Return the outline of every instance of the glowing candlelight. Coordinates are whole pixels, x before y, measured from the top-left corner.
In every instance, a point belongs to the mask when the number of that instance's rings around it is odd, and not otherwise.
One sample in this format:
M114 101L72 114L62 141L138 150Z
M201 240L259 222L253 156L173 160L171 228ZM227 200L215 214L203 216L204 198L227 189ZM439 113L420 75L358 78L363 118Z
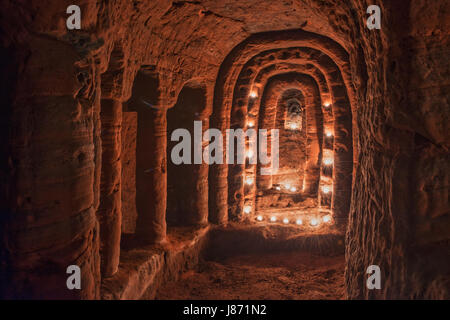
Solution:
M290 129L293 130L299 129L298 128L298 124L296 123L291 123L290 125Z
M251 177L247 177L245 181L246 184L248 185L252 185L254 183L254 179Z
M318 226L319 224L319 220L315 218L312 218L310 221L310 225L313 226Z

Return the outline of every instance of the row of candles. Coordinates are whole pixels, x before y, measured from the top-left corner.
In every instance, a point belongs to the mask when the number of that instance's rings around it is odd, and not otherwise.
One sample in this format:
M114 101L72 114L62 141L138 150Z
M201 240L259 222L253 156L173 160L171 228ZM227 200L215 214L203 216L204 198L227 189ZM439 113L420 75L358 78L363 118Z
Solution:
M306 219L302 218L298 218L290 219L287 217L282 218L281 221L278 216L273 215L269 217L268 218L261 215L257 215L256 220L259 222L263 222L268 219L269 222L273 223L277 223L279 220L284 224L295 224L299 226L304 225ZM315 217L313 217L309 218L309 225L315 227L319 226L322 223L331 223L332 219L331 215L326 215L322 217L321 218Z
M253 99L256 99L258 96L258 92L256 90L252 90L249 94L249 97ZM331 102L328 100L326 100L323 105L324 108L327 109L331 106Z
M312 226L317 226L321 224L319 223L330 223L332 220L331 215L326 215L321 218L313 217L309 219L309 224ZM303 225L304 223L304 219L300 218L292 219L290 219L286 217L280 220L283 224L288 224L293 223L299 225ZM264 215L258 215L256 218L257 221L262 222L268 219L269 222L275 223L279 221L279 217L273 215L268 218L263 216ZM248 205L244 206L244 213L249 215L252 211L252 206Z
M297 192L298 190L298 188L294 186L290 186L292 185L289 183L285 183L281 185L283 186L283 188L291 192ZM332 188L333 187L329 185L326 185L322 186L322 192L326 194L330 193ZM250 177L247 177L245 180L245 184L250 186L253 185L254 181L254 178ZM281 186L274 186L275 190L279 191L283 190Z

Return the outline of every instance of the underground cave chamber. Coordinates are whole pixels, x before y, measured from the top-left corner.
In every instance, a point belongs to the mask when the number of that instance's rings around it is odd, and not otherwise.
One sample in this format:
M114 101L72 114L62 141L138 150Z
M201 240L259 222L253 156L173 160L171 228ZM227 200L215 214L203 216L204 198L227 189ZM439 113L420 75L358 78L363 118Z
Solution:
M377 1L383 11L383 29L371 30L366 27L366 1L295 1L279 3L249 0L220 3L213 1L104 2L84 1L83 29L68 31L62 23L66 17L64 4L50 5L47 13L30 6L20 12L30 18L14 23L16 12L2 21L2 75L4 82L2 120L2 227L0 297L8 299L394 299L449 299L450 283L448 180L448 88L448 3L439 0L425 9L419 2ZM369 265L380 265L383 287L370 291L365 284ZM71 265L80 266L81 290L68 290L66 268ZM421 27L403 25L419 18ZM24 26L32 22L37 34ZM8 0L10 10L17 5Z

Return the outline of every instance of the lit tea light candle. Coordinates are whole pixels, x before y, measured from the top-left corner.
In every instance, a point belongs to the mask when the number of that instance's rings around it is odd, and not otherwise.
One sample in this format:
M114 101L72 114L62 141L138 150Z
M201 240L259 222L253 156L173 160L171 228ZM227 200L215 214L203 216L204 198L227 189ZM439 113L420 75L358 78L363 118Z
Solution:
M275 189L279 191L281 190L281 187L277 186Z
M331 216L329 215L327 215L322 218L322 219L324 223L329 223L331 220Z
M329 130L326 134L327 137L332 137L333 135L334 134L330 131Z
M295 187L291 187L290 190L292 192L296 192L297 190L297 188Z
M322 189L323 193L327 194L331 192L331 187L329 186L323 186Z
M315 218L312 218L310 221L310 225L313 226L318 226L319 224L319 220Z
M303 224L303 220L299 218L299 219L296 220L296 224L298 225L302 225Z
M255 91L251 91L250 93L250 97L253 98L257 98L258 97L258 93Z
M284 218L283 221L284 224L288 224L289 223L289 219L288 218Z
M245 206L244 209L244 213L249 214L251 213L252 209L252 207L250 206Z
M254 183L254 179L252 177L248 177L245 179L245 183L248 185L252 185Z
M273 215L270 219L271 222L276 222L277 220L278 219L274 216Z
M248 150L246 153L246 157L248 158L252 158L254 154L252 150Z
M328 108L331 104L331 102L329 101L327 101L324 103L324 107Z
M261 215L257 217L258 222L259 221L263 221L263 217Z
M287 183L285 183L284 186L286 189L291 189L291 184Z
M333 164L333 159L331 158L325 158L323 162L324 164L328 166Z
M254 125L254 121L249 121L247 124L247 125L249 128L253 128L255 124Z
M293 130L299 129L298 128L298 124L296 123L291 123L290 125L290 129Z

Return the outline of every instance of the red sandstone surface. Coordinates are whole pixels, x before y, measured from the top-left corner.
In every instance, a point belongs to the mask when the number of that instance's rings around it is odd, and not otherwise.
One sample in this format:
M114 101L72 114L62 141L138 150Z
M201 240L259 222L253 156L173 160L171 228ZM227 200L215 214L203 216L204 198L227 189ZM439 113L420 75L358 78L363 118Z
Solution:
M345 298L344 287L344 259L342 255L327 257L306 253L279 253L277 254L257 254L237 256L220 261L202 261L196 269L183 274L179 281L166 283L158 291L155 299L164 300L172 300L181 299L186 300L279 300L340 300Z
M3 0L0 8L0 97L2 104L0 111L0 297L8 299L130 299L153 298L158 286L177 279L187 266L194 268L204 245L216 241L208 231L181 231L177 228L207 230L233 223L240 235L239 226L254 227L257 216L267 210L306 210L320 206L333 215L333 225L317 233L320 237L345 236L344 289L337 277L343 266L331 276L339 293L332 297L355 299L450 299L449 106L450 0L376 0L382 11L382 29L370 31L366 25L368 0L201 0L197 1ZM279 127L286 118L285 96L292 90L304 107L304 125L292 145L284 131L280 175L261 176L258 165L204 165L177 167L170 162L171 131L178 126L191 130L193 121L201 121L204 127L222 130L246 126L249 119L255 120L255 129ZM324 293L314 293L314 285L309 281L310 293L300 291L292 282L308 280L287 272L288 267L263 264L261 275L273 284L282 282L268 276L272 270L290 287L278 295L295 298L325 298L331 288L322 288ZM201 265L210 270L197 276L209 286L210 273L229 274L240 284L239 271L249 267L232 260ZM368 290L364 284L368 265L379 264L384 280L382 290ZM82 10L82 30L68 30L66 8L76 1ZM82 273L82 290L66 290L67 266L78 265ZM243 237L276 247L281 240L267 228L257 233L251 231ZM276 185L286 178L284 171L299 185L298 195L277 195ZM305 276L322 283L328 266L341 264L326 259L312 271L305 266ZM257 256L247 255L249 265L258 266L261 262ZM333 165L327 169L322 160L332 154ZM243 184L247 176L255 177L252 186ZM295 237L310 236L298 227ZM125 246L130 236L135 247ZM243 207L251 205L250 214L246 214ZM324 136L331 129L332 139ZM289 259L298 260L293 252Z

